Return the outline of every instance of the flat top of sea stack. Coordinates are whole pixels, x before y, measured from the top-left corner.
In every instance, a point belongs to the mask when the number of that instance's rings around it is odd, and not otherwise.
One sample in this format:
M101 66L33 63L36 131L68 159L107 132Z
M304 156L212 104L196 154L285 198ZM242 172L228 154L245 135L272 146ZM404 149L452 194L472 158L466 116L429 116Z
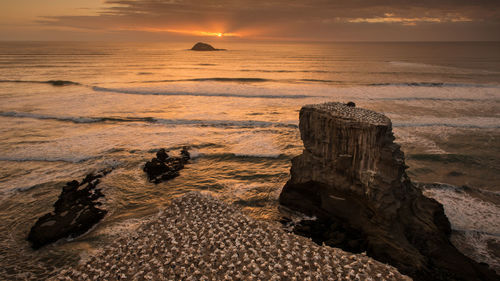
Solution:
M377 112L366 109L355 107L349 106L343 103L335 102L329 102L325 103L319 104L306 105L302 108L306 108L317 109L329 113L333 117L359 122L367 123L375 125L383 125L390 126L391 122L389 118L382 114Z
M280 226L267 222L254 220L246 216L235 207L224 203L214 198L197 193L190 193L174 200L163 213L140 226L137 230L128 234L125 233L111 245L104 247L101 252L75 267L64 270L54 279L59 280L105 280L110 279L133 280L326 280L411 280L392 267L374 260L362 254L351 254L335 248L320 246L308 239L285 232Z

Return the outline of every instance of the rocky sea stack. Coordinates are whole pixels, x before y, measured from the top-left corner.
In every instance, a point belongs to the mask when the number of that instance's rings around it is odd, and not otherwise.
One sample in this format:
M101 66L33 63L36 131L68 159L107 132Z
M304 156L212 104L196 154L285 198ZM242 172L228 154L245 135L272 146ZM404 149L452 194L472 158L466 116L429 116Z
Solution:
M356 252L366 251L369 255L380 261L389 263L416 280L498 280L498 276L486 266L475 262L458 251L450 242L451 227L442 207L436 200L425 197L420 190L412 184L405 171L407 167L400 146L395 143L390 119L383 115L372 111L339 103L325 103L325 104L303 106L300 112L300 132L305 148L302 154L292 160L291 177L280 194L280 204L293 210L318 217L317 221L310 221L296 227L296 232L310 237L317 242Z
M161 182L170 180L180 175L179 171L183 169L185 164L187 164L190 158L189 147L183 147L180 152L180 157L172 157L167 154L167 150L163 148L159 149L157 153L156 152L156 157L146 163L143 170L148 176L148 180L153 183L157 184Z
M110 173L112 169L106 169L96 173L89 174L80 182L74 180L68 183L63 187L58 199L54 204L54 211L46 214L39 218L30 231L27 240L31 242L34 249L37 249L43 246L56 241L62 238L75 237L83 234L89 230L107 214L106 210L97 207L102 204L96 200L104 196L100 189L95 187L100 183L100 179Z
M206 43L198 42L191 48L191 50L196 51L222 51L226 49L217 49L212 46L211 45Z

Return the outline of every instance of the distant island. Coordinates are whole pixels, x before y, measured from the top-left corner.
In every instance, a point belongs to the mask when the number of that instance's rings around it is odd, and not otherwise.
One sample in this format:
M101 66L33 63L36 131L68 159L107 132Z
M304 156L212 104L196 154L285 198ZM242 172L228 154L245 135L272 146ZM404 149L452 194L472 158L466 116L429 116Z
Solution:
M191 50L196 51L224 51L227 49L217 49L215 48L209 44L201 42L197 42L191 49Z

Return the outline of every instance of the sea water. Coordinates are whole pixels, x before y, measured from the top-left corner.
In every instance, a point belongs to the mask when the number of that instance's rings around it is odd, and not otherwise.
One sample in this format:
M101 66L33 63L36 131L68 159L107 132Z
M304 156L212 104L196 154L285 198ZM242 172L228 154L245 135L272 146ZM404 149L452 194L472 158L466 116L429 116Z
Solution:
M355 102L357 106L382 112L391 118L396 139L405 153L409 176L416 182L447 184L427 186L425 193L441 202L454 230L453 241L464 253L499 269L500 249L500 43L246 43L221 41L210 42L228 51L198 52L187 50L195 43L0 42L0 279L47 277L112 240L117 233L133 230L147 216L157 213L173 198L193 190L206 192L239 206L255 218L274 221L280 218L276 202L282 187L289 178L290 160L301 153L303 148L298 127L298 112L303 105L330 101ZM66 181L82 179L87 173L108 167L115 168L99 185L105 195L104 206L109 212L103 221L86 234L76 239L64 240L36 251L31 250L25 238L38 217L50 211ZM148 182L142 168L158 148L167 148L175 155L184 144L190 146L193 159L176 179L156 185ZM55 85L54 80L68 81L62 86Z

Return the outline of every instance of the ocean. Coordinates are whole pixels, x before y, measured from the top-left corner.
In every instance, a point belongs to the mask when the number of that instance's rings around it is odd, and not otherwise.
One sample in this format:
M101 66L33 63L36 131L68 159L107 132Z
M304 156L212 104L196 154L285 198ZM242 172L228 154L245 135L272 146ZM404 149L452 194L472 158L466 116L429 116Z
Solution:
M301 153L303 148L298 127L298 113L302 105L332 101L343 102L354 101L357 106L384 113L392 120L394 133L405 154L409 177L416 183L440 183L426 186L425 193L442 203L454 229L452 242L462 251L476 260L488 263L500 272L500 42L318 43L249 43L214 40L213 46L227 51L197 52L189 50L194 43L0 42L0 279L38 279L52 276L63 267L73 265L111 241L121 232L132 231L146 218L159 212L174 198L193 190L207 193L239 206L254 218L275 222L280 219L277 201L281 189L289 177L290 160ZM104 220L83 236L58 242L36 251L32 250L25 238L37 218L50 211L65 183L71 180L80 180L90 172L109 167L115 168L99 185L104 193L103 207L109 211ZM159 147L169 149L174 156L185 145L191 147L192 160L175 180L157 184L149 183L142 168ZM56 80L67 82L57 86Z

